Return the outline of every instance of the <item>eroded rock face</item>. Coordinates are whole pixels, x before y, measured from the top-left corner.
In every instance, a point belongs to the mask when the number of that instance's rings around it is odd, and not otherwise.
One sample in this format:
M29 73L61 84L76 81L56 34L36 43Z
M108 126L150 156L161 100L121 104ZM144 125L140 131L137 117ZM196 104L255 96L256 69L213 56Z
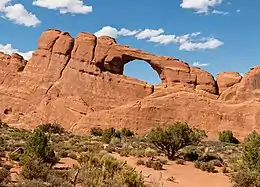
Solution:
M220 94L227 89L238 83L242 80L242 76L239 73L235 72L223 72L217 75L217 81L219 89L219 92Z
M234 130L234 128L248 132L258 128L260 109L258 101L260 91L260 68L255 66L243 79L238 73L228 72L219 74L216 81L211 74L199 68L191 67L186 63L170 57L153 55L146 52L117 44L114 38L106 37L97 37L91 33L82 32L74 39L68 33L50 29L41 35L38 42L38 49L33 53L33 57L27 63L19 54L7 55L0 52L0 117L5 121L16 126L26 128L32 128L42 123L55 121L61 123L66 129L84 133L94 126L108 127L109 126L122 127L126 126L142 133L155 125L163 125L176 121L185 121L196 127L204 129L216 134L218 130L224 128ZM123 75L124 65L136 59L146 61L158 73L162 83L155 86ZM248 122L253 124L249 127Z

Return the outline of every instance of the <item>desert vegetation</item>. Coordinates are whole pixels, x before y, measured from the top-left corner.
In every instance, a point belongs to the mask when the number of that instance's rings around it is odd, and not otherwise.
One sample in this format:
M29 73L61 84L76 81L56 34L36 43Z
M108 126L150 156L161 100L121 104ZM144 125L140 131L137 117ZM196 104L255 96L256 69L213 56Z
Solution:
M233 187L256 187L260 186L260 161L260 135L256 132L251 133L241 144L235 137L231 131L224 131L219 133L219 141L208 141L205 131L190 128L188 124L184 123L175 123L164 128L154 128L144 136L139 136L129 129L124 128L120 129L110 128L106 129L96 128L92 128L89 134L74 134L66 131L58 124L42 124L32 131L14 128L9 126L1 121L0 126L0 185L5 186L19 187L42 186L66 187L75 186L98 186L110 187L123 186L135 187L148 186L157 186L154 184L148 183L145 177L127 164L118 158L125 158L129 157L134 158L136 167L144 167L156 171L160 171L170 164L175 163L170 167L175 167L174 164L184 166L188 163L193 163L194 167L205 172L222 173L230 178ZM65 163L74 161L72 165Z

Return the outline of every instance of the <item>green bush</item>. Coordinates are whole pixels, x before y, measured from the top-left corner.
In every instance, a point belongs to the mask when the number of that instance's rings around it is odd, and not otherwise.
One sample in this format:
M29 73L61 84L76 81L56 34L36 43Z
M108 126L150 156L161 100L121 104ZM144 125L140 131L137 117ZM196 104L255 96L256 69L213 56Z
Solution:
M28 158L24 161L21 173L21 176L26 179L32 180L33 179L41 179L45 181L47 178L47 176L50 171L50 166L46 163L44 163L44 161L37 158L34 158L30 157L32 158Z
M39 179L40 180L35 180L36 179L32 180L25 180L19 181L19 183L13 187L49 187L49 185L45 182Z
M232 176L230 178L232 182L234 187L260 187L260 135L256 132L254 131L245 138L243 145L242 155L240 159L236 159L238 160L233 165L233 170L230 176Z
M202 170L203 171L205 171L213 173L215 172L215 168L212 162L206 162L200 161L196 161L195 163L195 167Z
M113 137L120 138L121 138L120 134L121 133L117 131L112 127L113 128L105 129L103 132L102 137L102 141L105 143L110 143L110 142Z
M228 131L223 131L219 132L219 141L227 143L239 144L239 140L236 138L234 136L232 131L226 130Z
M205 136L205 134L198 130L194 130L190 128L189 127L186 123L176 123L173 125L169 126L164 129L160 128L155 128L150 131L147 136L149 141L157 148L165 154L170 159L174 159L177 151L185 147L186 146L199 143Z
M159 161L153 161L152 164L152 168L155 170L162 170L163 168L163 164Z
M133 137L134 135L134 131L133 133L130 129L124 128L120 130L122 131L120 133L121 137Z
M25 154L26 157L30 157L42 159L44 162L49 163L53 163L57 162L57 157L56 157L53 149L51 144L50 143L50 139L48 135L44 133L45 132L37 128L31 136L26 143Z
M22 156L21 154L17 153L13 152L15 153L10 153L9 156L10 159L14 161L20 161L20 160Z
M68 151L65 150L61 150L58 154L58 156L62 158L67 157L68 157L69 154Z
M136 163L138 165L145 165L145 164L144 160L140 159L138 159Z
M103 132L103 130L99 127L93 127L92 129L91 127L90 133L91 135L96 136L102 136Z
M57 123L52 123L54 124L50 123L45 123L47 124L43 124L37 127L37 130L39 130L43 132L57 134L61 134L65 132L64 128L62 127L61 126L61 125Z
M83 187L84 186L99 187L103 186L108 187L119 187L123 186L128 187L145 187L144 182L142 177L141 174L139 174L133 169L122 163L118 162L115 158L108 155L105 155L101 158L94 154L87 154L83 160L85 160L79 173L76 183L81 183Z
M69 157L72 159L76 160L77 158L77 154L75 153L69 153Z
M4 168L9 171L13 168L13 166L8 164L4 164L3 167Z
M199 155L196 150L189 150L183 153L183 159L186 161L191 161L192 162L198 160L199 156Z

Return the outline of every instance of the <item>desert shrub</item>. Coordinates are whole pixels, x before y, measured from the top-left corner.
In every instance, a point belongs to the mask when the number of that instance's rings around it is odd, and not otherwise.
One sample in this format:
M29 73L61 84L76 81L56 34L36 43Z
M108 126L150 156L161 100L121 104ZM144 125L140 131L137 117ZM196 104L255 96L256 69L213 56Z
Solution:
M149 168L153 168L152 167L153 162L152 164L153 161L150 159L145 162L145 166Z
M93 127L92 129L91 127L90 133L91 135L96 136L102 136L103 132L103 130L99 127Z
M212 162L213 165L217 167L222 167L223 166L223 162L219 160L213 160L209 162Z
M0 118L0 128L7 128L8 127L7 123L3 122Z
M127 157L129 156L130 150L126 149L121 149L120 152L120 156Z
M133 137L134 135L134 131L133 133L130 129L124 128L122 129L121 129L120 133L121 137Z
M228 167L224 165L222 169L222 173L227 174L225 173L229 173Z
M102 137L102 141L105 143L110 143L111 139L114 137L120 138L121 136L120 137L120 132L116 131L116 128L115 130L112 126L112 128L105 129L103 132Z
M131 149L129 153L131 156L137 157L141 158L145 156L145 150L141 149Z
M233 170L231 174L231 178L230 178L232 182L234 187L260 187L260 135L256 132L254 131L246 137L243 144L243 148L241 158L236 160L238 161L233 164Z
M50 123L45 123L47 124L43 124L37 127L37 129L43 132L51 133L56 134L61 134L65 132L65 131L63 127L61 127L61 125L57 123L52 123L54 124Z
M176 164L180 165L184 165L185 164L185 160L181 159L178 159L176 162Z
M158 155L157 151L153 149L149 148L146 148L145 151L145 156L148 157L154 157Z
M162 170L163 169L163 165L160 161L156 160L157 161L152 161L152 168L155 170Z
M0 158L3 157L5 157L6 154L5 153L3 150L0 150Z
M191 161L192 162L198 160L199 156L199 155L196 150L189 150L183 153L183 159L187 161Z
M208 162L196 161L195 163L195 167L202 170L202 171L213 172L211 173L215 172L215 168L213 164L214 163Z
M77 159L77 154L75 153L69 153L69 157L72 159L76 159L75 160Z
M35 158L29 157L31 158L28 158L24 161L21 173L21 176L26 179L32 180L33 179L39 179L46 180L47 178L47 176L50 171L50 166L46 163L44 163L44 161L37 158Z
M233 187L260 187L260 176L258 172L254 171L241 170L235 174L231 175L232 177L232 181Z
M145 165L145 164L144 160L140 159L138 159L136 163L138 165Z
M119 162L114 158L108 155L104 155L102 158L98 157L95 155L94 155L89 154L85 155L85 161L82 165L82 167L80 170L79 175L77 179L77 183L81 183L84 186L88 186L97 187L101 186L110 187L119 187L123 186L128 187L145 187L144 182L142 176L135 171L135 170L131 168L126 165Z
M61 150L58 154L58 156L62 158L67 157L68 157L69 154L68 151L65 150Z
M168 126L164 129L160 128L160 127L152 129L148 134L147 136L149 141L157 148L165 154L170 159L174 159L177 151L185 147L186 146L199 143L204 137L204 135L201 131L197 130L193 130L185 123L176 123L173 125Z
M4 168L9 171L10 170L14 167L13 166L9 164L4 164L3 167Z
M10 153L9 156L10 159L14 161L20 161L20 160L22 156L22 154L14 152L15 153Z
M9 171L8 170L4 168L0 168L0 185L9 175Z
M43 181L39 179L38 180L34 179L32 180L26 180L18 181L20 182L12 187L48 187L50 186Z
M209 161L218 160L221 162L223 162L223 159L219 156L216 154L209 153L199 156L198 161L209 162Z
M36 129L32 135L31 135L26 143L25 154L26 157L31 157L35 158L40 159L47 163L53 163L57 162L57 158L56 157L53 149L51 143L50 145L50 140L48 136L48 135L45 134L43 130L37 129L37 131Z
M239 140L236 138L234 136L232 131L226 130L228 131L223 131L219 132L219 141L227 143L230 143L239 144Z
M161 159L157 159L164 165L168 163L168 160L163 158L159 158Z

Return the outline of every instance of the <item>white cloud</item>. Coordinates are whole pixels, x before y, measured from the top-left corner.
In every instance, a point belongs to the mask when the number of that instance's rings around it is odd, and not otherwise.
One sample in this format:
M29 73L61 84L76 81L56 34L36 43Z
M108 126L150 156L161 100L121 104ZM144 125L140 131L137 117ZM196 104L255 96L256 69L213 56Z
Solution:
M237 13L241 12L241 9L237 9L236 11Z
M161 34L159 33L164 33L164 30L162 29L155 30L151 29L137 30L131 30L124 28L123 28L119 30L113 27L109 26L105 26L94 34L98 37L103 36L109 36L115 38L119 37L120 36L133 36L139 40L144 39L150 42L158 44L167 45L173 43L178 44L179 46L179 50L193 51L198 50L215 49L219 47L224 44L223 42L215 38L211 37L201 37L202 32L198 32L182 35L183 36L179 36L172 34L167 35L165 34Z
M194 62L193 65L193 66L200 67L205 67L210 65L207 63Z
M190 51L201 50L211 49L215 49L223 45L224 43L221 41L215 38L206 38L208 39L203 39L203 40L198 42L198 41L187 40L181 43L180 44L179 49L182 50Z
M141 31L139 30L131 30L124 28L123 28L119 30L118 30L115 28L110 26L106 26L104 27L100 30L94 33L97 37L104 36L109 36L115 38L119 37L120 36L133 36L139 33Z
M176 43L178 40L176 35L158 35L160 36L155 36L150 38L148 41L151 42L162 44L166 45L172 43Z
M133 30L133 31L123 28L119 31L118 30L118 35L125 36L131 36L135 35L141 31L139 30Z
M9 5L9 2L11 2L11 0L0 0L0 12L2 12L3 13L2 18L7 19L15 23L20 25L24 25L28 27L34 27L41 23L41 21L33 14L27 10L26 9L22 4L19 4Z
M100 30L94 33L97 37L104 36L109 36L115 38L119 37L118 36L118 31L117 29L110 26L106 26L104 27Z
M19 52L19 50L17 49L12 48L12 46L13 45L9 44L4 45L0 44L0 51L5 53L8 54L17 53L24 57L25 60L29 60L32 56L33 51L23 52Z
M230 13L228 12L222 11L214 10L213 9L212 14L224 15L228 15Z
M180 50L193 51L198 50L215 49L219 47L224 44L223 42L215 38L209 37L211 38L204 38L206 37L198 38L198 36L202 34L199 32L195 32L197 33L186 34L181 36L171 35L160 35L153 37L151 37L148 41L150 42L167 45L167 44L174 43L178 44Z
M198 13L207 13L205 14L209 13L210 9L215 7L223 3L225 1L223 0L182 0L182 2L180 6L183 8L188 9L193 9Z
M4 16L5 18L10 20L17 24L22 25L24 25L28 27L34 27L41 23L41 21L36 17L37 16L33 14L29 12L28 12L22 4L14 4L16 5L12 5L4 7L3 10L2 10L5 15Z
M155 29L146 29L142 31L137 34L136 37L139 41L139 39L144 39L154 37L159 35L165 32L164 31L163 29L153 30Z
M70 13L75 14L87 14L92 12L93 11L93 7L92 6L84 5L84 4L83 0L34 0L33 3L33 5L49 9L56 10L60 10L58 11L62 14Z

